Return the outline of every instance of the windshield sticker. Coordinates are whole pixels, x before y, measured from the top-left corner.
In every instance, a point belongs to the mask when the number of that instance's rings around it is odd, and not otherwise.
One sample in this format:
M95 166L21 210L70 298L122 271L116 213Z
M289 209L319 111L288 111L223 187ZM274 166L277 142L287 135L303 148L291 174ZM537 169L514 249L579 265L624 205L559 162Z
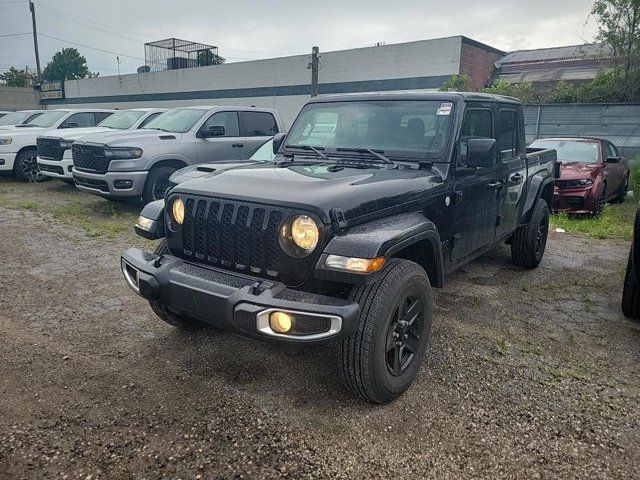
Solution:
M446 115L450 115L452 110L453 104L450 102L443 102L437 111L437 115L440 116Z

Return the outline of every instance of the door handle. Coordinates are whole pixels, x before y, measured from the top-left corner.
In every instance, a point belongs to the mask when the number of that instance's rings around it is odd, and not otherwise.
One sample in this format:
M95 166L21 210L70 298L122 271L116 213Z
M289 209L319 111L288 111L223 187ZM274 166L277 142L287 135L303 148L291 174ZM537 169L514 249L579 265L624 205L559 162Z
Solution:
M523 179L523 176L519 173L515 173L517 174L512 175L509 180L513 183L515 184L519 184Z
M496 190L502 187L502 185L503 185L501 181L496 181L488 184L487 187L490 189L494 189Z
M232 147L235 148L243 148L244 146L244 144L240 143L236 143L232 144Z

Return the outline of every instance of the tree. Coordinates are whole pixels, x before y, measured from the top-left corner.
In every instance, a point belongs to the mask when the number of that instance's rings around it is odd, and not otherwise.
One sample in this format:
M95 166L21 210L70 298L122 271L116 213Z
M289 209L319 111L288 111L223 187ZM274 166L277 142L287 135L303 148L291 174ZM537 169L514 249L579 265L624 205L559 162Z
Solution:
M197 57L197 66L206 66L217 65L225 63L226 59L218 55L211 50L203 50L198 52Z
M514 97L519 99L524 103L544 103L546 100L545 92L536 88L533 83L529 82L519 83L510 83L504 80L499 80L486 87L482 92L487 93Z
M43 79L52 81L57 80L66 80L88 78L99 75L89 71L85 57L80 54L76 48L63 48L62 50L54 54L51 61L47 65L42 74Z
M31 74L25 70L19 70L12 66L9 70L2 74L0 74L0 82L4 83L6 86L15 87L25 87L30 86L32 80L35 80L35 76Z
M616 60L616 68L617 72L608 78L610 86L622 87L623 92L622 101L636 100L638 92L637 81L640 76L638 71L640 67L640 0L596 0L590 14L596 19L599 28L597 40L611 47L613 55ZM602 87L605 79L601 78L598 86ZM622 84L618 83L621 78Z
M453 74L449 79L442 84L439 90L443 92L453 91L462 92L470 91L471 89L472 80L470 76L466 74Z

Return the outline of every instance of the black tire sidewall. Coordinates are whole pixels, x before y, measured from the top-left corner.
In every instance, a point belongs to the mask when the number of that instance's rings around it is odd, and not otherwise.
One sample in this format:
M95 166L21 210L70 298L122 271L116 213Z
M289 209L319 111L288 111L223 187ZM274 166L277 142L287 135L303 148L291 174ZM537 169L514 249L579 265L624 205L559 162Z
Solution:
M545 201L541 208L539 204L540 212L533 232L532 251L534 260L536 266L541 262L545 252L548 239L549 228L550 218L550 213L547 205ZM537 233L538 227L545 221L547 225L546 230L546 235L544 241L544 245L538 253L536 250L536 243Z
M26 158L33 156L37 156L37 150L26 150L17 155L14 164L14 174L18 179L29 182L32 181L24 173L22 168L22 164ZM43 175L41 177L36 179L36 182L40 182L44 181L49 178Z
M432 301L427 277L413 273L397 285L393 294L385 304L384 309L375 321L375 337L373 358L374 366L373 370L376 383L382 387L384 392L395 397L409 387L417 375L429 343L432 320ZM409 295L417 296L423 303L423 323L420 341L419 352L414 358L406 371L399 376L393 376L386 365L386 344L387 334L391 319L400 301Z
M177 169L173 167L167 166L159 166L151 169L147 177L144 188L143 193L143 199L144 203L148 203L154 200L153 195L154 187L156 183L160 180L166 178L168 179Z

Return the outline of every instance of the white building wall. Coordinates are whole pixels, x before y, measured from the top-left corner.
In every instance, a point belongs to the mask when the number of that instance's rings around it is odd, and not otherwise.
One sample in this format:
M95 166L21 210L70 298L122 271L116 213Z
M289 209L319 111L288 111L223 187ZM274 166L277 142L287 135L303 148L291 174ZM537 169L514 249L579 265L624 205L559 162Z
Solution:
M287 57L234 63L217 66L67 81L65 85L65 101L48 103L49 108L93 106L127 108L142 106L222 105L252 105L277 109L289 124L309 96L310 71L307 67L310 58L307 54ZM320 91L329 93L347 91L405 90L406 85L412 84L411 90L428 90L435 87L423 87L431 81L459 72L462 37L448 38L320 53ZM405 82L397 82L397 89L395 79L405 79Z

